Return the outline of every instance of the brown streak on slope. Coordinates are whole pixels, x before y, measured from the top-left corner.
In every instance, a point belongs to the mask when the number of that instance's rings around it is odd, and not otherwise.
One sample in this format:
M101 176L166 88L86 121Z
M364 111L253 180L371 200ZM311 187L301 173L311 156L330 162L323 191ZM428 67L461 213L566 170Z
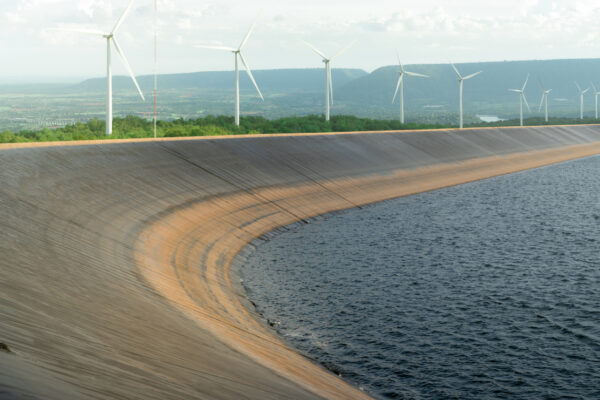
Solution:
M279 226L322 213L599 153L600 126L573 126L355 134L269 135L254 137L82 142L24 145L0 145L0 340L13 352L0 354L0 391L44 399L134 399L155 400L222 399L314 399L318 394L336 399L364 395L287 348L244 307L230 273L231 259L252 239Z
M196 203L185 208L179 208L151 224L139 237L135 247L135 258L140 271L151 285L178 309L204 329L209 331L226 344L286 378L323 397L334 399L367 398L365 394L353 388L287 347L275 336L264 328L240 302L230 276L230 266L237 253L253 239L278 227L329 212L412 194L593 155L600 153L600 142L570 147L474 159L411 170L398 170L392 173L307 183L291 187L283 186L256 189L251 192L238 193Z

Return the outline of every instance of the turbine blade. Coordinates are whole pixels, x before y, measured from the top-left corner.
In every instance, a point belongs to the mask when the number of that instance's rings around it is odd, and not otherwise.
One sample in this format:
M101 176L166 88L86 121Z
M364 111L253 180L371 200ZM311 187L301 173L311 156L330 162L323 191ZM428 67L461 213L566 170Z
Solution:
M595 86L593 82L589 82L591 83L591 86L594 90L594 92L597 92L597 88Z
M473 74L467 76L463 78L463 80L467 80L472 78L482 73L484 71L481 71L477 72Z
M522 91L524 91L528 82L530 75L531 74L528 74L524 84L522 88Z
M405 74L411 76L416 77L429 78L429 76L427 75L416 73L412 72L404 71Z
M243 56L241 52L240 51L239 55L242 62L248 74L258 93L261 99L264 101L264 98L256 82L250 69Z
M550 89L546 91L547 94L551 93L553 89Z
M129 12L131 8L134 1L135 0L130 0L130 1L127 7L115 25L111 32L111 34L115 34L118 29L119 29L125 18Z
M543 104L546 94L547 93L543 93L539 107L538 113L540 111L541 111Z
M401 61L400 56L398 51L396 51L398 62L399 65L402 72L404 71L403 66Z
M74 32L72 33L76 33L83 34L98 36L104 36L109 35L106 33L101 31L89 30L78 29L66 28L50 28L49 31Z
M517 89L508 89L508 91L519 93L522 93L522 91Z
M143 101L144 99L145 102L145 98L134 75L128 62L126 58L115 37L113 37L112 40L119 55L125 67L129 73Z
M253 22L249 30L237 50L241 50L243 48L250 36L255 27L256 23L257 23L260 16L262 12L262 10L261 10Z
M461 75L456 67L453 63L450 63L450 64L456 73L460 81L461 80L463 79Z
M356 42L357 41L354 41L347 46L341 50L336 54L332 57L331 58L330 60L332 60L336 58L344 53L353 46Z
M322 60L327 60L327 58L323 53L307 42L303 40L301 41L310 48L316 53L324 59Z
M577 82L575 82L576 87L577 87L579 92L581 93L582 89L581 88Z
M214 46L200 45L196 45L193 47L206 49L221 50L234 52L238 50L236 49L231 47L219 46Z
M581 93L583 94L587 93L591 88L588 88L586 89Z
M528 110L529 110L530 113L531 111L530 107L528 103L524 92L521 92L522 97L526 105Z
M400 74L397 84L395 92L393 97L392 104L394 104L395 99L398 93L403 80L403 74Z
M543 92L545 92L546 91L543 84L541 79L539 78L538 77L538 81Z

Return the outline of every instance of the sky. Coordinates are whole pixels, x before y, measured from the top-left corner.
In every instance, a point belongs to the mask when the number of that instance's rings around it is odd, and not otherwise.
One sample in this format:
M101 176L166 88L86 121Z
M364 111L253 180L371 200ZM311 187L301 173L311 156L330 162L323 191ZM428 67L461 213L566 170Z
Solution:
M422 0L416 1L396 0L257 0L249 1L227 0L156 0L158 7L158 69L161 74L233 69L234 59L232 53L196 48L201 45L237 47L259 13L255 30L244 48L245 57L252 69L301 68L322 67L321 59L301 42L308 41L327 55L332 55L353 42L352 47L332 62L333 67L358 68L370 71L397 62L396 50L405 64L569 58L600 58L600 2L596 0ZM67 81L106 75L106 46L103 38L56 30L56 28L110 30L130 0L0 0L0 82ZM136 75L151 74L153 69L154 0L134 0L133 7L116 36ZM115 53L113 63L114 74L127 74Z

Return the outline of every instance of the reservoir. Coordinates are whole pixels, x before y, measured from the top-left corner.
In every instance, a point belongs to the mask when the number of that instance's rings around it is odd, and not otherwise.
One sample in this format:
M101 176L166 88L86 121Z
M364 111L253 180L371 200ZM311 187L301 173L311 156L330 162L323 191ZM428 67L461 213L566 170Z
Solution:
M600 156L397 199L312 220L309 224L295 224L261 245L250 255L241 272L246 293L262 315L287 343L378 399L599 399L600 391Z

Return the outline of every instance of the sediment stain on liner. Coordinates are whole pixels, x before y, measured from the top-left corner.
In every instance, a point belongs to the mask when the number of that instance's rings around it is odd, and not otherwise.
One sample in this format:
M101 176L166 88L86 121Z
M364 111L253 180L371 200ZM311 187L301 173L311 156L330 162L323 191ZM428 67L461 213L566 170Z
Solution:
M179 209L152 224L140 237L137 260L143 274L153 286L203 327L209 330L226 343L287 378L322 396L329 398L360 398L364 395L343 387L268 332L240 302L232 283L229 269L234 258L244 246L257 237L279 227L324 213L354 206L435 189L599 153L600 143L593 146L574 146L570 148L472 160L461 163L392 173L387 176L374 176L290 187L264 189L220 198L217 202L200 202L183 209Z
M3 228L0 232L0 274L3 297L0 340L8 344L14 354L87 398L286 398L363 398L368 396L289 349L255 319L239 299L229 272L231 260L245 245L259 235L292 222L336 210L600 153L600 129L594 126L403 133L319 135L98 144L91 146L22 147L0 151L0 211ZM23 386L20 393L44 394ZM8 358L0 355L0 368L7 367Z

